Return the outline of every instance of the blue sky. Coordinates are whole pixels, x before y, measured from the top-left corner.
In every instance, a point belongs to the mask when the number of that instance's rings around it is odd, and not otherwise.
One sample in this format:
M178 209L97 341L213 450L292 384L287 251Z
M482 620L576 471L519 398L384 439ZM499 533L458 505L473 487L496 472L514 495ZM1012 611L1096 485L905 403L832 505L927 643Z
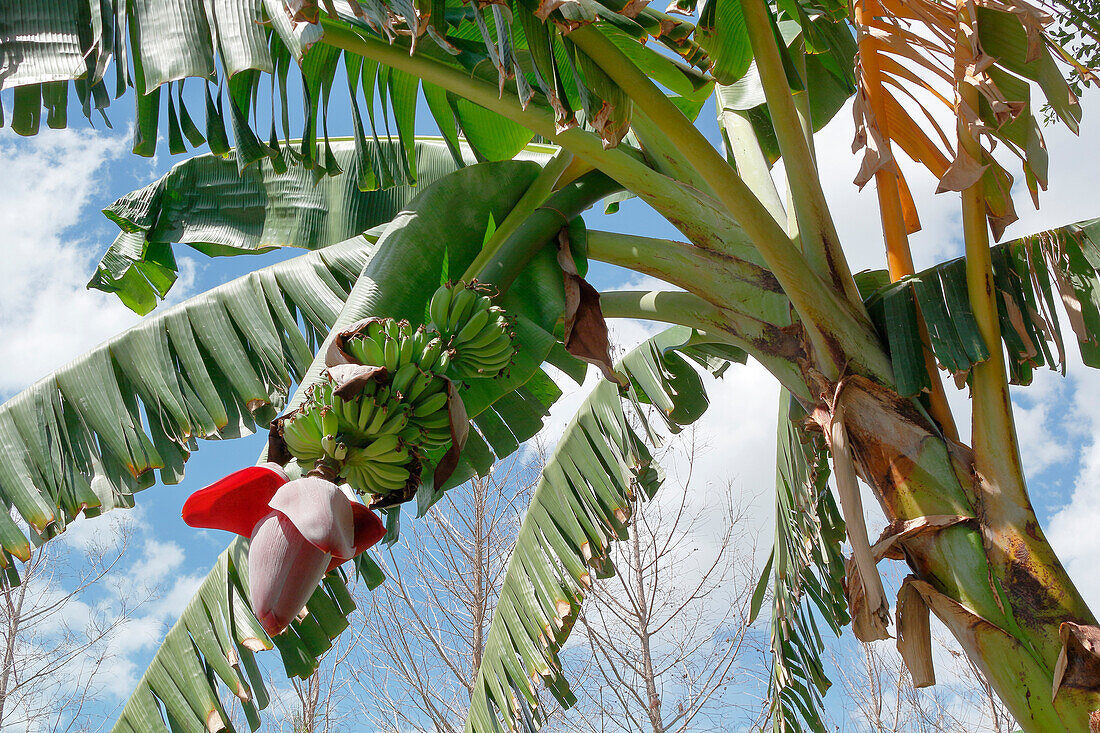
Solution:
M70 131L43 130L37 138L21 139L6 128L0 130L0 231L5 231L4 256L0 262L0 334L0 398L6 398L73 357L138 320L111 296L82 288L117 229L98 210L120 196L155 179L184 156L170 156L163 142L158 157L146 160L129 154L130 103L128 97L110 108L114 130L90 129L73 110ZM1095 608L1100 608L1100 579L1091 570L1100 545L1095 528L1100 521L1100 415L1092 408L1100 391L1100 373L1084 369L1072 345L1068 378L1043 372L1027 390L1014 390L1027 470L1036 503L1053 542ZM228 534L185 528L178 515L186 495L231 471L253 463L263 444L262 435L226 442L204 442L188 464L186 481L175 487L156 486L139 496L138 538L149 561L139 569L163 577L169 598L145 615L145 642L132 644L130 665L120 670L120 693L155 649L155 635L174 615L228 541ZM694 473L699 484L733 481L751 495L755 520L768 538L777 386L761 368L752 365L734 370L711 390L714 408L699 428L711 446ZM1100 214L1096 194L1100 155L1100 106L1087 95L1080 139L1059 128L1045 130L1051 155L1051 187L1038 214L1019 196L1020 221L1007 232L1010 237ZM851 153L852 118L846 109L817 138L820 165L839 230L855 270L881 266L881 241L871 187L859 194L851 183L859 162ZM932 195L933 181L916 174L911 179L926 228L912 239L918 268L959 253L957 197ZM194 294L294 252L211 260L189 250L178 250L182 273L172 298ZM679 233L639 202L630 201L613 217L594 210L585 216L590 227L677 239ZM657 287L617 268L594 265L589 278L600 289ZM564 397L548 427L551 440L583 393L577 391ZM614 334L626 348L649 333L644 325L616 324ZM349 124L336 94L329 123L332 135L347 133ZM701 114L699 126L716 145L719 139L711 106ZM417 120L418 133L434 134L433 121L422 107ZM959 416L966 415L965 396L949 388ZM874 500L864 499L875 515Z

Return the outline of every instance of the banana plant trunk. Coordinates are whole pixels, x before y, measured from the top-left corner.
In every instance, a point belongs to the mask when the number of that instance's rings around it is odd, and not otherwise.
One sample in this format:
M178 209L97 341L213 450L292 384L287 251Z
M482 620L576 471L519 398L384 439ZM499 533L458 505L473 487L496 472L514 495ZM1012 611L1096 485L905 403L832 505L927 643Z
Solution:
M928 607L951 631L972 661L978 665L1025 732L1089 731L1090 718L1100 705L1093 681L1067 676L1066 671L1097 664L1094 657L1075 655L1071 644L1068 659L1063 658L1062 628L1092 627L1097 623L1044 536L1030 503L1018 503L998 492L976 471L969 447L944 439L937 428L908 401L866 378L854 377L841 385L835 400L844 405L846 426L858 472L873 490L891 524L876 549L884 556L904 559L914 574L905 581L911 601ZM1063 683L1054 696L1056 677Z
M872 488L890 526L873 546L874 559L905 560L912 572L899 595L899 649L931 661L930 638L906 618L932 611L951 631L972 661L979 667L1025 731L1038 733L1085 732L1100 705L1097 689L1094 618L1047 541L1027 496L1001 490L975 469L971 448L947 437L916 401L898 396L890 376L857 366L876 362L881 355L848 354L855 369L830 380L815 366L808 340L799 322L768 322L778 308L759 308L752 314L732 310L731 303L763 303L777 295L774 283L743 277L731 293L731 257L718 258L693 246L594 232L589 237L589 256L609 263L629 266L683 287L690 293L604 293L604 314L613 317L641 317L689 325L726 338L755 356L802 403L814 423L829 437L835 420L843 420L856 473ZM864 640L888 638L884 619L875 620L850 572L848 588L856 636ZM845 516L847 522L863 522L863 516ZM746 297L745 288L757 288L756 296Z

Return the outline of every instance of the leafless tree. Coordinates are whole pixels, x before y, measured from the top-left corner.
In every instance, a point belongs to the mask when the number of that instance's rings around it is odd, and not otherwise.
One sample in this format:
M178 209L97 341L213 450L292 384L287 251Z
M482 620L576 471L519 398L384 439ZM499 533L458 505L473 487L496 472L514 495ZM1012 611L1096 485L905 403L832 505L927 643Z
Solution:
M52 731L95 730L105 718L102 691L113 654L110 643L136 609L158 592L153 588L138 588L129 583L126 593L115 593L122 560L133 534L132 524L121 522L114 533L97 535L78 548L59 540L32 550L28 562L18 564L19 585L4 584L0 592L0 730ZM92 599L91 589L105 592Z
M382 555L388 580L372 594L360 594L358 599L365 612L365 637L356 649L357 684L364 714L373 731L436 731L446 733L461 731L495 605L523 512L538 477L538 465L514 457L496 465L490 475L451 492L421 520L402 523L400 543Z
M319 668L307 679L291 678L288 688L280 688L277 680L283 675L272 675L270 688L276 691L272 704L273 729L286 733L334 733L363 730L352 720L355 698L354 671L349 665L355 645L362 640L362 614L357 612L352 619L353 627L336 639L333 647L321 658Z
M835 664L841 684L841 707L848 721L840 729L871 733L956 733L960 731L975 733L1010 733L1019 729L1011 715L997 697L983 675L958 648L953 639L942 629L933 635L937 681L935 686L919 689L913 687L911 678L892 643L887 641L864 644L853 641L840 645L835 656Z
M765 645L746 626L753 583L754 536L731 486L695 486L690 473L699 447L692 433L673 442L677 464L688 467L678 482L668 478L661 498L634 506L631 539L614 546L615 579L595 584L564 657L565 672L580 700L574 711L542 710L548 731L631 731L661 733L690 730L725 730L734 718L751 723L759 714L758 699L744 694L744 684L759 692L765 687L760 676L747 672L742 653ZM545 457L538 451L533 459L512 458L497 465L489 476L452 491L422 519L402 522L399 543L376 554L388 580L373 593L359 588L350 644L329 653L319 674L281 695L281 729L302 733L334 733L345 730L458 733L462 730L484 645L515 538Z
M557 727L575 730L649 733L694 730L729 730L737 721L750 722L758 712L753 699L745 706L744 691L760 686L758 677L747 673L744 654L760 644L747 623L753 584L753 534L731 486L696 486L690 473L699 447L692 433L675 444L688 471L678 486L669 478L656 501L635 504L630 539L614 547L612 558L617 572L613 580L596 584L584 608L567 657L570 668L588 670L587 679L576 686L578 710L560 718Z

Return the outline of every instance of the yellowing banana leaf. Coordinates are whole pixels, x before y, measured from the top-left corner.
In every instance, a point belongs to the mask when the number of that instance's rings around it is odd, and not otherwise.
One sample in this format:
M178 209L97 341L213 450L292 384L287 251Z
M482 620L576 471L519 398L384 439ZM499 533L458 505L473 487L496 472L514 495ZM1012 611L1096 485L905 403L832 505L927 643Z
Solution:
M892 142L940 180L939 190L961 190L982 179L989 221L996 238L1017 218L1010 193L1012 178L1005 163L992 154L997 145L1019 159L1032 200L1038 205L1038 194L1047 185L1047 156L1028 82L1033 82L1054 114L1075 132L1082 113L1070 79L1091 79L1093 74L1056 43L1056 20L1041 7L1027 3L990 3L960 14L957 4L938 0L857 0L852 7L859 39L860 87L854 111L857 125L856 147L864 150L864 161L855 183L862 186L883 168L897 174L909 232L920 228L905 177L894 156ZM981 161L957 150L954 131L941 129L937 121L938 105L928 106L930 100L939 100L962 125L988 136ZM973 88L979 101L976 109L956 104L957 88Z

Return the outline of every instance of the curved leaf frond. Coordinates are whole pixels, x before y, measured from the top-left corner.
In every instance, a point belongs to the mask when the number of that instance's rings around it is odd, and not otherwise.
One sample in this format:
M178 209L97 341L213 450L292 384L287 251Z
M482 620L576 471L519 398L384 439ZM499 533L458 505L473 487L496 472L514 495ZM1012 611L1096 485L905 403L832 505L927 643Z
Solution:
M652 405L672 433L701 417L709 403L700 376L679 351L718 373L732 360L741 360L737 350L717 344L693 345L689 328L673 327L642 343L622 358L617 367L631 382L623 393L610 381L601 381L576 412L544 469L519 532L506 572L473 691L466 733L508 730L535 730L541 725L538 694L533 682L541 677L557 700L566 707L576 702L562 673L557 654L570 632L594 573L605 578L614 572L609 560L609 542L627 537L632 502L639 487L646 498L653 498L664 478L648 447L659 442L644 405Z
M998 143L1020 161L1027 187L1035 204L1047 184L1047 152L1036 113L1044 101L1051 114L1076 133L1082 109L1063 68L1080 80L1096 77L1056 42L1054 29L1063 22L1072 27L1073 19L1067 15L1058 22L1040 5L1023 2L987 2L974 9L972 19L953 2L938 0L856 0L853 5L860 50L860 88L854 111L857 124L856 147L864 149L864 161L855 182L862 187L882 168L896 174L909 232L917 231L919 224L911 194L891 150L891 142L939 180L939 190L961 191L979 181L983 182L988 220L996 238L1017 218L1011 192L1013 177L993 153ZM952 121L989 136L978 161L954 144L955 133L939 124L940 102L950 111ZM980 100L975 110L957 100L957 89L973 87ZM1038 105L1032 92L1042 94Z
M348 616L357 608L348 590L346 577L340 569L327 575L306 606L306 614L273 640L265 633L250 608L247 592L248 585L247 540L237 537L223 553L167 635L112 730L122 733L166 733L170 730L234 731L231 719L217 693L219 682L227 687L240 704L251 731L260 726L259 711L267 706L270 697L253 653L277 647L289 675L306 678L316 669L321 655L331 647L332 641L349 625Z
M381 189L379 181L364 180L371 169L361 169L360 148L353 140L331 140L330 150L344 173L338 176L321 177L284 153L279 165L265 159L239 173L234 161L217 155L199 155L176 165L160 179L117 200L103 211L123 230L105 254L89 286L117 294L133 311L149 313L175 280L176 267L171 244L186 244L210 256L262 253L282 246L317 249L341 242L389 222L425 187L474 159L468 145L458 144L459 159L453 156L441 138L416 137L416 183L400 182ZM396 155L401 143L397 139L368 141L364 149L370 160ZM550 146L528 145L516 158L544 162L556 149Z
M805 412L786 390L782 390L778 426L775 519L776 535L773 548L752 598L751 619L755 619L763 603L766 590L771 589L771 638L772 664L769 687L770 713L775 732L806 730L822 733L828 731L822 718L823 698L830 684L821 655L824 645L817 621L821 618L838 637L850 619L843 584L845 569L841 546L846 538L844 524L828 485L829 471L826 448L820 435L810 434L804 427Z
M415 180L416 150L412 139L421 81L414 76L317 41L323 36L317 18L356 27L504 87L525 107L535 96L557 111L561 128L577 125L577 112L610 143L620 141L631 112L621 92L561 31L602 18L639 41L652 36L688 62L705 70L710 62L693 38L694 26L685 20L633 3L563 2L473 7L456 0L435 2L429 9L387 0L324 3L325 11L339 9L339 17L320 12L314 3L286 3L282 0L225 0L177 3L170 6L142 2L48 3L19 0L4 7L0 22L12 31L0 39L0 58L5 59L0 89L15 89L10 125L20 134L36 134L44 108L49 127L65 127L70 79L87 117L132 86L136 93L135 153L153 156L161 127L173 153L206 143L217 155L231 152L227 128L232 128L236 159L241 169L267 156L276 161L285 147L310 167L332 174L342 170L328 143L328 104L334 83L347 88L352 102L353 133L361 151L367 138L394 129L402 144L394 154L360 166L380 182ZM424 96L442 134L453 147L462 133L480 159L508 159L533 137L521 126L425 82ZM288 83L292 61L301 66L304 115L299 134L290 134L289 97L299 95ZM696 90L708 86L708 79L684 62L672 66L675 84ZM271 113L260 115L255 104L265 74L270 75ZM649 48L636 51L646 65L669 68L668 60ZM192 76L209 82L198 95L184 95L181 83ZM205 107L205 126L198 125L189 107ZM288 143L292 136L304 140L296 151ZM367 126L360 109L360 95L366 102ZM336 81L342 64L346 80ZM375 120L376 101L383 119Z
M1065 371L1065 346L1055 298L1062 300L1085 365L1100 368L1100 219L1092 219L1012 240L990 248L1001 331L1012 384L1026 385L1032 382L1034 369L1044 366ZM942 263L893 284L883 285L887 274L878 271L861 274L865 287L873 290L865 301L874 322L888 344L900 395L913 397L931 383L921 351L918 317L927 325L931 349L940 365L961 382L972 367L988 358L990 345L984 343L969 305L963 258Z
M153 485L155 469L165 484L180 482L189 453L197 448L196 439L234 438L265 425L285 403L291 382L300 380L372 251L372 245L360 238L265 268L188 300L142 322L65 365L0 406L0 543L6 556L27 557L29 542L9 514L13 506L41 540L57 535L79 514L95 515L116 507L133 505L133 493Z

